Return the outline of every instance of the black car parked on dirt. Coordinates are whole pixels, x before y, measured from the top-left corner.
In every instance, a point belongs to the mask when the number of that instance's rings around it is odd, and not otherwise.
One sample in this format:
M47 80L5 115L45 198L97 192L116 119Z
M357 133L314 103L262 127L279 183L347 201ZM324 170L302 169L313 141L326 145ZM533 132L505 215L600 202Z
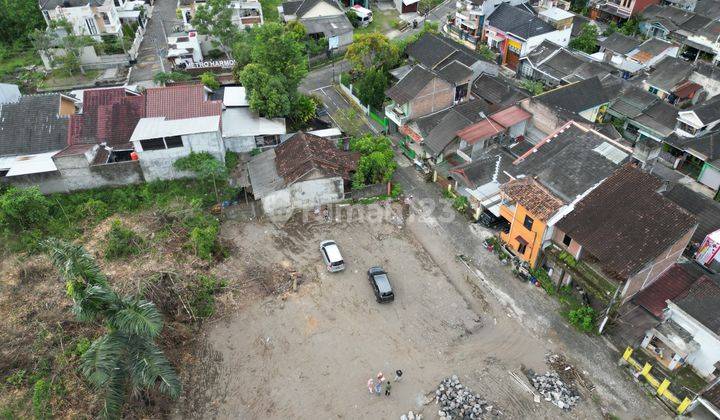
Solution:
M368 276L378 303L390 302L394 300L394 295L387 273L380 267L371 267L368 271Z

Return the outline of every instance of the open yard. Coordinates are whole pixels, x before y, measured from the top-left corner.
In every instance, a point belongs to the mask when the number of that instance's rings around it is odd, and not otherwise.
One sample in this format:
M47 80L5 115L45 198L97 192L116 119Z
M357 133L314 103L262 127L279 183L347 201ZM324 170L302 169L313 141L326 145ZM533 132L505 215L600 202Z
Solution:
M344 207L327 222L312 214L304 219L299 215L285 224L231 221L224 224L221 235L233 243L234 254L215 269L217 276L256 285L255 292L233 294L235 310L206 330L214 379L202 383L208 387L205 406L192 405L192 412L199 417L236 418L396 418L410 410L422 412L427 418L437 418L437 406L424 400L443 378L454 374L509 418L603 418L598 398L579 387L584 399L572 412L565 412L547 402L534 403L532 394L511 377L510 371L522 377L521 366L545 372L545 353L554 349L548 341L536 338L517 322L514 314L471 282L468 273L447 247L444 254L430 254L415 234L425 235L403 221L398 207L391 210L375 205ZM388 271L397 298L390 304L377 304L365 272L372 265L380 265ZM336 239L346 262L346 271L328 274L319 254L320 240ZM397 368L404 371L403 381L393 385L391 397L369 395L365 382L381 370L389 377ZM647 400L634 407L624 407L623 418L644 417L643 413L663 414ZM276 287L278 278L299 278L296 292L287 285L274 293L263 293Z

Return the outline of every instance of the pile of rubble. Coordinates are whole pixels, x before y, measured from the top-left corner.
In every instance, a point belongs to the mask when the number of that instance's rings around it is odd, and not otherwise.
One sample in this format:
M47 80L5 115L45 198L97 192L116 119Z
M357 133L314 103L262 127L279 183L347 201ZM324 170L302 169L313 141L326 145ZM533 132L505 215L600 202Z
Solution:
M468 388L461 384L457 376L453 375L452 377L444 379L439 385L435 393L435 402L441 406L438 414L441 418L448 419L458 418L459 419L480 419L489 414L500 415L501 413L486 401L482 399L480 395L474 393Z
M565 410L569 410L578 403L580 397L576 390L571 386L562 381L558 374L553 372L548 372L543 375L537 374L530 370L528 370L527 375L531 383L544 399L551 402L560 408Z

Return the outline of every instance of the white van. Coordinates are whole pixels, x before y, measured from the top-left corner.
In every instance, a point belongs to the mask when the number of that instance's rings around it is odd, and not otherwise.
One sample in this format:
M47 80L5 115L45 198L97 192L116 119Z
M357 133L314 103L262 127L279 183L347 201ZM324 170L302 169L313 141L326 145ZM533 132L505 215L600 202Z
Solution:
M355 13L359 18L360 26L367 27L369 23L373 21L373 15L372 11L359 5L354 5L352 8Z
M336 272L344 270L344 261L341 255L338 247L335 241L329 240L321 241L320 245L321 253L327 269L331 272Z

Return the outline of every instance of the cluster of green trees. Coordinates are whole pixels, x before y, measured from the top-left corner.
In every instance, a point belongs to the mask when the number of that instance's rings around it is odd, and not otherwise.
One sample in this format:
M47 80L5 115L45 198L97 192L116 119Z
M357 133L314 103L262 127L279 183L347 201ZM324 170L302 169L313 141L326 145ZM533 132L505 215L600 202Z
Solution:
M233 11L230 7L230 0L209 0L198 7L193 23L200 33L211 36L221 50L236 60L235 77L247 89L250 108L266 118L288 117L292 129L302 128L314 117L318 103L316 99L298 92L298 86L308 70L307 54L308 50L306 31L302 24L295 22L285 25L275 22L267 22L262 26L241 30L231 22Z
M598 49L597 40L599 34L597 26L590 24L583 24L581 27L581 34L570 40L569 46L574 49L590 54L596 53Z
M0 13L0 48L22 48L29 45L29 35L36 29L42 28L46 25L38 6L38 2L34 0L5 0L1 3L2 7L2 13Z
M384 136L378 136L366 135L351 140L350 145L350 149L360 153L361 155L353 183L353 188L361 188L365 186L380 183L385 183L390 181L397 167L394 157L391 140Z

